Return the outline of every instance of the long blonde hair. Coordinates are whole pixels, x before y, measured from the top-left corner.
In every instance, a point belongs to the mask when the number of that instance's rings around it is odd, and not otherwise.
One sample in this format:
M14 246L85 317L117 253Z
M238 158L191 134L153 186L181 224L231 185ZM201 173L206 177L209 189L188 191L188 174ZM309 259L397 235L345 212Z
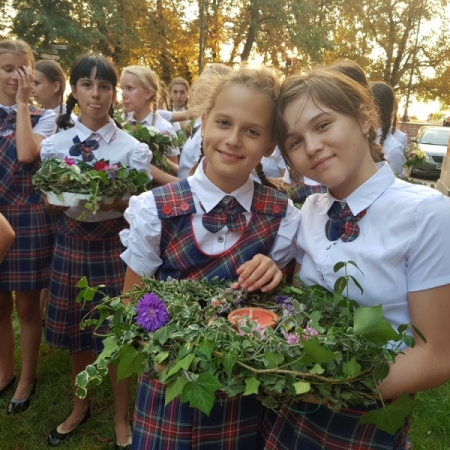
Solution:
M137 77L140 83L144 89L150 90L154 92L154 96L150 99L152 106L153 117L151 126L155 126L157 107L159 95L159 78L157 74L148 67L135 65L125 67L122 71L122 75L126 73L131 74Z
M18 39L16 40L6 40L0 41L0 55L8 53L12 53L19 54L21 53L26 54L30 62L30 66L34 69L35 63L35 59L32 51L30 46L23 40Z

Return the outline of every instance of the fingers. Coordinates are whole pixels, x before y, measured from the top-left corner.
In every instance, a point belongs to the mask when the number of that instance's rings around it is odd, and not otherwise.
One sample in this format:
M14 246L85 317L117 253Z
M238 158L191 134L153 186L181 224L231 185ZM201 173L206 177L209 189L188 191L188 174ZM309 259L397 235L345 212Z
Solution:
M263 293L269 291L275 288L280 282L282 278L282 273L271 259L263 255L256 255L252 260L245 263L237 269L237 273L239 277L238 281L241 287L251 292L260 288Z
M33 87L33 76L30 68L26 66L21 66L23 67L18 68L16 72L18 81L18 88L16 96L16 102L18 103L23 102L28 104L31 94Z

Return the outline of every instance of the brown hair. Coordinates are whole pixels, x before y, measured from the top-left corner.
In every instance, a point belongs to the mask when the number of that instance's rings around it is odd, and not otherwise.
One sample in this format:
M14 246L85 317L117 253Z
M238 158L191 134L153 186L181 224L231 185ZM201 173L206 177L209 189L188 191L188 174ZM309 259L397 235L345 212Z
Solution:
M285 148L286 125L283 115L286 108L299 97L304 96L311 98L316 102L324 104L336 112L350 116L358 120L369 120L371 124L368 134L369 146L372 158L376 162L384 161L384 154L381 146L375 142L377 126L377 117L376 108L369 90L362 87L359 83L335 70L327 68L321 68L313 70L306 74L291 75L283 82L276 108L275 127L277 142L284 159L290 168L294 167Z
M343 74L357 82L366 88L369 88L369 84L367 80L366 76L363 70L359 64L354 61L350 60L338 60L329 65L328 69L336 71Z
M50 60L42 60L37 62L35 66L35 70L43 74L47 79L50 83L54 83L58 82L60 87L59 88L58 93L60 97L60 115L62 111L63 98L66 86L66 80L65 75L60 65L56 61Z
M381 125L382 133L380 139L380 144L382 145L391 129L392 123L392 119L395 107L395 95L393 89L386 83L379 81L370 83L370 87L376 104L378 108L379 120L379 124Z
M173 86L178 84L184 86L186 89L187 93L189 93L189 85L188 81L181 77L177 77L172 80L169 85L168 88L170 99L170 110L174 111L173 110L173 101L171 95L171 90ZM187 110L189 100L189 96L187 94L186 101L184 106Z
M27 55L31 66L34 70L35 60L32 50L30 46L23 40L18 39L16 40L6 40L0 41L0 55L8 53L23 53Z

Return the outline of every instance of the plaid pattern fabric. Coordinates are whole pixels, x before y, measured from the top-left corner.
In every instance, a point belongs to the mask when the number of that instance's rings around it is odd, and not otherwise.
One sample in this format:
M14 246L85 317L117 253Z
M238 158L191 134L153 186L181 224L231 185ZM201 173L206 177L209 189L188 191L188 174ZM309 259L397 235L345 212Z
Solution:
M15 130L16 128L16 118L17 114L15 110L8 111L0 106L0 131L8 130Z
M323 193L327 192L327 187L323 185L314 185L298 184L300 185L295 185L290 188L288 192L289 197L294 203L299 204L303 204L306 200L307 197L313 194L319 193Z
M102 339L93 335L93 330L90 326L81 331L80 326L81 321L88 312L101 301L102 296L98 295L83 308L75 300L79 290L76 285L82 277L86 276L92 286L105 284L104 292L110 296L118 296L122 292L126 267L125 263L121 260L120 255L124 250L119 238L119 232L126 226L123 218L114 219L100 222L80 222L69 218L62 213L58 222L55 249L50 272L49 297L47 307L45 337L50 346L69 349L70 354L93 348L94 353L100 353L103 348Z
M359 423L361 418L370 408L343 409L339 412L335 412L322 405L317 410L317 405L301 402L294 405L295 409L302 412L295 412L288 409L284 405L280 411L267 410L263 425L263 438L264 442L261 448L265 450L386 450L405 450L407 433L409 428L409 418L395 436L379 430L373 425Z
M205 212L202 217L203 226L212 233L216 233L222 229L226 225L231 232L236 233L243 232L246 227L246 220L244 215L245 209L234 197L228 198L226 202L225 197L209 212ZM204 210L204 206L200 203L201 208Z
M236 269L257 254L268 254L272 246L278 231L281 219L286 215L287 197L279 192L256 183L252 205L252 215L250 221L238 242L220 255L208 255L198 248L192 228L190 215L195 212L195 208L187 179L182 181L157 188L153 190L159 216L162 220L161 255L163 262L156 275L159 279L166 280L169 276L174 279L189 278L199 279L206 278L210 280L217 276L221 279L230 280L236 280ZM171 214L164 214L164 210L168 212L167 206L171 210Z
M26 164L19 163L17 157L16 142L16 133L15 130L7 136L0 136L0 205L12 205L17 206L42 203L42 194L36 191L33 186L31 181L32 177L39 167L39 158L34 162ZM43 111L30 106L31 123L33 127L38 123Z
M20 164L17 158L15 127L6 127L13 130L8 136L0 136L0 210L16 233L16 238L0 265L0 289L8 291L40 290L48 285L48 269L51 257L53 240L50 217L43 207L42 194L36 191L32 184L31 179L38 167L38 160L29 164ZM31 122L33 127L38 123L43 111L30 106ZM11 112L8 116L15 116L15 112Z
M191 407L186 403L182 403L178 397L165 406L165 386L157 381L141 376L138 381L137 396L134 418L134 425L132 450L253 450L259 448L258 438L260 434L261 419L263 415L263 407L254 396L239 396L230 398L224 393L216 394L216 402L209 416Z
M346 202L343 206L339 201L334 201L328 212L329 219L325 225L325 230L327 238L331 241L334 241L340 238L345 242L350 242L356 239L359 235L360 230L359 226L356 222L366 215L366 209L354 216Z

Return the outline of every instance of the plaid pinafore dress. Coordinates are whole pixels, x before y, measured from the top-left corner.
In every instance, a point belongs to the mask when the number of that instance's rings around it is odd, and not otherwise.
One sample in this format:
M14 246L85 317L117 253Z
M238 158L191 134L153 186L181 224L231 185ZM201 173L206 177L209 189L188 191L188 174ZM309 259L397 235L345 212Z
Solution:
M162 450L253 450L258 448L263 414L263 407L254 396L239 396L228 398L226 394L216 394L217 400L209 416L181 402L178 397L165 407L165 389L164 385L143 375L139 377L134 419L133 450ZM156 275L159 279L176 278L211 279L217 275L220 279L237 280L236 269L243 263L259 253L268 254L275 240L282 218L286 215L287 197L271 189L256 183L252 205L252 213L250 221L238 242L220 255L207 255L198 248L191 224L191 215L196 212L190 188L187 180L153 189L159 216L162 221L161 256L163 263Z
M16 236L14 241L4 259L0 264L0 290L9 291L16 291L39 290L48 286L48 270L53 248L53 234L50 216L44 207L42 193L35 190L32 184L32 177L39 168L39 158L34 162L26 164L20 163L17 158L16 141L16 112L12 110L8 112L0 107L0 211L8 221L15 232ZM44 111L30 106L30 112L32 128L38 123ZM1 135L4 130L12 130L9 135Z

